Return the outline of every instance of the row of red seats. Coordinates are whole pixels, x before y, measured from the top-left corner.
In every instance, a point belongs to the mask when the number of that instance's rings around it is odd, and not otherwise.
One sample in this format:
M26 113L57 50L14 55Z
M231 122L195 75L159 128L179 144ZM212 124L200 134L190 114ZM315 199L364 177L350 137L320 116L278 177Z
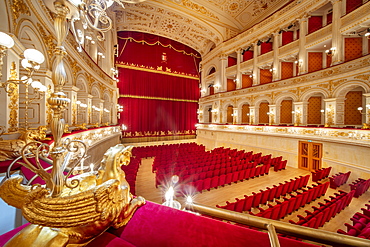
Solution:
M319 181L320 180L328 177L330 173L332 167L327 167L329 168L324 168L317 170L314 172L312 172L312 181L315 182Z
M264 210L260 208L260 212L254 215L266 218L271 219L277 220L284 217L288 214L292 213L292 212L297 210L304 205L313 201L322 196L324 196L329 186L329 182L321 184L315 185L312 187L308 187L308 190L305 190L301 193L297 193L296 197L291 195L290 199L284 197L284 202L277 201L278 204L273 206L269 204L269 208Z
M274 167L274 171L277 171L285 169L287 164L287 160L283 160L285 161L280 161L280 162L275 164Z
M232 163L228 162L228 163L199 167L195 168L189 167L169 167L163 168L157 171L156 176L161 177L175 174L182 177L186 181L188 180L189 176L193 176L193 180L202 179L209 177L218 176L220 175L252 168L257 167L257 163L251 163L236 165L232 166ZM196 177L199 176L199 178Z
M343 224L347 227L347 232L340 229L337 230L338 233L344 234L357 237L368 239L370 239L370 205L368 204L364 204L368 207L366 208L368 209L362 208L363 213L357 212L356 212L350 220L352 221L352 225L351 225L347 223Z
M271 158L270 162L272 167L273 167L278 164L282 161L282 156L278 156L278 157Z
M250 151L248 156L243 156L243 158L237 157L232 157L225 154L215 154L212 152L207 152L189 153L187 152L182 155L178 154L175 158L175 160L171 157L173 156L158 154L155 159L153 163L153 170L157 170L158 167L164 167L168 166L173 167L174 165L181 167L186 166L193 167L222 164L226 162L230 162L237 165L247 163L254 161L253 156ZM261 162L263 157L259 157L255 162L259 164L262 163L268 163L266 162ZM268 157L272 157L269 154Z
M289 222L294 224L301 225L317 229L317 228L321 227L333 217L341 211L351 203L354 193L354 191L347 193L343 191L340 191L340 194L336 194L336 198L331 196L331 200L324 199L326 203L319 203L320 207L318 208L314 206L312 208L315 210L312 212L305 210L306 214L306 218L298 214L299 221L295 222L290 220Z
M136 180L139 167L141 164L141 158L137 157L132 157L131 156L129 165L125 166L126 165L121 166L121 168L125 173L126 177L126 181L128 182L130 186L130 190L131 194L136 195Z
M231 203L227 201L225 206L216 205L216 207L230 210L238 212L250 211L252 207L257 207L261 204L264 204L268 202L281 197L282 196L307 186L310 175L305 176L301 176L298 178L292 179L283 183L279 183L279 185L273 185L273 188L266 187L266 190L261 190L257 193L253 192L251 196L244 195L245 198L241 199L236 198L236 202Z
M329 176L330 184L330 188L335 189L340 186L346 183L351 173L351 171L350 171L346 173L341 173L341 172L330 177Z
M223 186L227 184L231 185L233 183L247 179L260 176L267 175L269 171L270 165L264 165L249 169L243 170L217 176L210 178L200 179L194 182L186 183L182 185L182 190L184 194L188 194L190 188L195 188L196 191L201 192L204 190L209 190L212 188L216 188L220 186Z
M351 189L351 190L355 190L354 198L355 197L357 198L366 192L369 188L370 184L370 179L367 180L359 178L351 184L349 185Z
M173 150L189 150L187 151L205 150L205 146L196 144L197 143L182 143L178 144L174 144L158 145L148 146L134 147L132 151L132 155L136 157L143 157L141 158L148 157L152 157L156 156L159 152L166 152L166 151L170 152Z

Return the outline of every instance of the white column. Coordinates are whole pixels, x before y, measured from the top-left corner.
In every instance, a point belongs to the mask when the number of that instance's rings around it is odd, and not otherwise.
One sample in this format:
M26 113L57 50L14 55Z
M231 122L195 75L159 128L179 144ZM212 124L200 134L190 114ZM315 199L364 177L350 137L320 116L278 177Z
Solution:
M223 54L219 56L220 66L221 64L220 68L218 81L216 81L215 86L215 92L225 92L227 89L227 85L226 70L228 61L227 58L228 58L227 55Z
M269 113L268 111L269 119L269 125L273 125L277 124L276 117L276 105L269 105Z
M306 125L307 123L307 102L293 102L294 108L293 114L293 118L294 126L299 126Z
M236 89L238 89L242 88L242 75L240 69L241 58L241 54L242 48L241 50L240 48L236 50L237 58L237 64L236 81Z
M329 127L333 126L336 122L336 98L330 98L326 99L323 99L325 103L325 127Z
M259 84L259 69L257 65L258 49L257 42L256 42L252 44L253 46L253 86Z
M213 104L212 109L212 123L221 123L222 120L221 119L222 115L221 117L220 101L218 104L216 103Z
M299 27L300 25L299 32L299 50L298 54L299 68L299 75L307 73L308 69L308 65L307 52L305 46L306 42L307 28L308 23L307 25L308 16L305 13L299 20Z
M343 38L340 32L341 22L342 9L342 5L341 0L331 0L332 6L333 4L332 26L332 48L335 48L335 52L332 58L332 63L330 64L335 65L341 63L344 61L344 51Z
M363 94L363 95L365 98L365 104L364 109L365 113L363 118L363 123L365 123L367 124L362 127L365 128L370 128L370 93L366 93L368 94Z
M233 124L237 124L238 122L238 109L239 108L235 107L233 109Z
M256 107L254 106L249 106L250 112L249 118L250 122L251 125L256 124L256 120L255 122L256 116Z
M92 124L92 110L93 112L92 105L92 100L93 96L89 94L87 98L87 105L88 105L86 110L87 116L87 122L88 124Z
M278 54L279 56L279 36L280 36L278 32L274 32L273 35L273 72L272 70L273 81L281 80L280 79L281 75L280 70L280 64Z

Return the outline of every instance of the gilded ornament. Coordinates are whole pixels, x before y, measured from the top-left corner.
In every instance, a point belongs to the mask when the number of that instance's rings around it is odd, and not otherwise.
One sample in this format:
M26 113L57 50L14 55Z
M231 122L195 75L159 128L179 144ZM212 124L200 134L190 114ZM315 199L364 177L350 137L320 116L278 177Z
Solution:
M30 12L29 8L25 3L23 0L13 0L11 7L13 20L14 28L18 23L18 21L17 21L21 14L24 14L30 16Z
M22 155L21 154L22 149L29 143L33 142L37 140L46 140L46 128L45 126L41 126L36 129L22 130L21 133L20 137L18 139L8 140L4 140L0 141L0 161L12 160L17 158Z
M8 131L9 132L14 132L18 131L18 113L19 107L18 103L19 99L18 85L14 84L15 83L10 83L9 85L8 83L8 88L9 102L8 107L10 110L8 124L9 124ZM18 77L16 69L16 65L14 61L11 63L10 76L9 80L17 80Z
M118 228L126 225L138 207L146 203L141 196L134 198L130 192L130 188L125 178L125 174L121 168L122 165L128 165L130 161L131 149L120 144L109 149L105 154L101 163L101 169L97 172L90 172L75 176L66 182L79 184L72 188L64 187L60 196L56 198L50 197L50 190L40 185L34 187L22 185L23 176L14 176L4 182L0 187L0 195L5 202L22 210L23 215L31 224L21 231L7 243L7 246L37 246L41 247L54 246L84 246L110 227Z

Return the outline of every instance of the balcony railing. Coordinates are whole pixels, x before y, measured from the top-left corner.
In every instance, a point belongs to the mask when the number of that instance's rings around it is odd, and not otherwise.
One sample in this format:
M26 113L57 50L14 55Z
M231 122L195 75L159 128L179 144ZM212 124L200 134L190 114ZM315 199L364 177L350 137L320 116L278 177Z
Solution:
M330 38L332 33L332 24L330 24L326 26L306 36L306 46L311 46L323 41Z

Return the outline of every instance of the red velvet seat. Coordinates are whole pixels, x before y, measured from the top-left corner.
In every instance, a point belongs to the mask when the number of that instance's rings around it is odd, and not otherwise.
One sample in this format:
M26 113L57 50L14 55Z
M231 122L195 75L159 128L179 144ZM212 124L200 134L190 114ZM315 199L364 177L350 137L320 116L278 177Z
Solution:
M211 178L211 182L210 187L213 188L217 188L219 185L219 176L216 176Z
M251 210L253 202L254 196L248 196L244 195L245 199L244 210L242 211L247 211Z

